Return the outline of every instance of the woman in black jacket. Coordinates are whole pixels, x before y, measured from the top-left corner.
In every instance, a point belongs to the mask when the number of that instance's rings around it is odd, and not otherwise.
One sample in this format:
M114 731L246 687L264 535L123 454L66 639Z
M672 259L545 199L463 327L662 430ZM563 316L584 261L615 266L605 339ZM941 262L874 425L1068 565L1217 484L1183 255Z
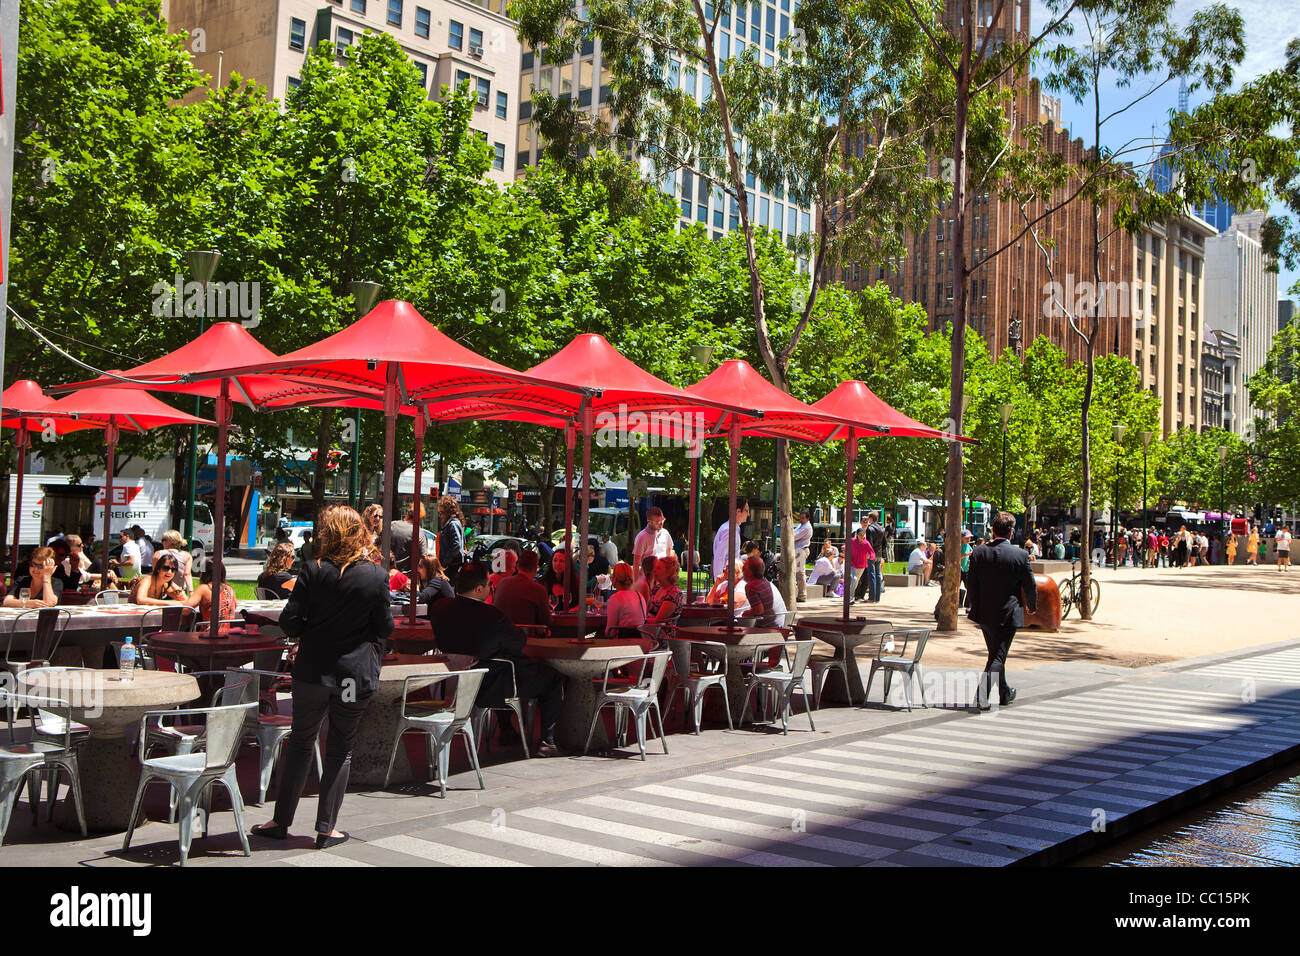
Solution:
M335 826L349 776L351 752L359 722L378 683L383 642L394 629L386 572L366 558L372 539L360 516L348 506L325 507L318 520L313 559L305 562L278 623L285 633L300 640L293 670L293 725L288 741L273 821L253 828L252 834L282 840L287 837L306 778L314 744L326 715L329 720L316 824L316 849L339 845L350 837Z
M438 511L441 528L437 537L438 547L437 554L447 578L453 583L462 565L467 560L464 551L464 516L456 499L448 495L443 495L438 502Z

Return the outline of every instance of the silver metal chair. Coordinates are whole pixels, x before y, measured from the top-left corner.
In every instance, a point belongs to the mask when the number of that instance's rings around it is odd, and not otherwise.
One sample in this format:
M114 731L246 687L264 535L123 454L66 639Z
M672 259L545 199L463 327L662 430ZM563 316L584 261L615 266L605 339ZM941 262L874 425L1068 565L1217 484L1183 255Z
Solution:
M864 698L864 707L877 670L884 670L884 702L888 702L890 686L893 673L900 672L906 676L905 695L908 712L912 710L912 684L914 675L920 686L921 703L923 707L928 706L924 696L923 675L920 662L925 646L931 633L930 629L914 629L888 631L881 634L876 656L871 665ZM907 653L909 643L913 648L912 655L908 658Z
M489 673L485 667L467 670L409 675L403 682L402 708L385 778L385 788L389 782L403 735L411 729L425 734L431 782L436 771L441 797L445 798L451 744L457 733L465 736L470 760L478 777L480 789L486 789L478 759L473 722L474 703L483 679ZM410 696L413 690L421 692L455 678L455 685L451 698L441 700L412 700ZM412 682L419 682L413 689Z
M113 606L128 603L128 592L120 590L103 590L94 594L93 603L97 606Z
M257 600L278 601L284 599L277 593L270 589L259 587L254 587L254 598Z
M698 642L671 638L668 643L673 657L673 672L669 679L667 695L664 710L670 713L678 689L683 692L685 712L691 716L695 734L699 736L705 692L714 687L722 690L729 729L734 729L730 714L727 686L727 646L719 642Z
M504 703L499 706L483 707L475 706L471 716L480 747L488 748L493 723L498 712L509 712L514 714L518 723L525 760L530 758L528 739L533 725L536 706L534 700L521 698L518 693L515 664L512 660L495 658L482 662L503 665L509 668L509 683ZM452 663L458 669L468 669L472 664L465 667Z
M820 709L820 701L827 677L832 672L839 672L848 688L847 671L850 662L840 657L814 654L809 658L809 668L812 679L812 692L815 709ZM793 629L800 640L812 640L822 638L823 632L811 627L797 626ZM850 692L850 704L853 703ZM825 643L834 643L829 640Z
M59 745L70 745L74 751L79 751L89 738L90 727L74 720L70 722L54 710L38 709L33 716L34 721L30 740ZM52 820L57 793L58 767L47 767L45 773L38 774L38 781L49 777L47 820ZM52 666L29 669L23 672L29 676L49 672L79 672L87 675L87 681L93 678L88 675L103 674L103 671L91 668L66 666Z
M171 755L181 755L203 750L206 727L203 723L190 722L186 723L165 722L165 717L179 711L158 711L160 715L153 725L148 727L142 722L141 754L143 759L156 745ZM225 683L213 693L211 708L218 708L239 705L248 701L247 690L254 686L252 701L256 702L255 680L252 674L232 668L222 671L189 672L196 679L206 677L222 677ZM170 798L169 823L174 822L179 794L174 789Z
M61 642L73 613L64 607L24 609L10 621L3 666L7 673L15 676L20 672L31 668L49 665ZM31 647L25 658L15 655L14 643L23 621L35 615L35 625L31 634ZM15 697L11 696L5 709L9 728L9 738L11 745L15 741L13 725L17 718L18 706L15 702Z
M243 802L236 775L235 760L249 712L256 714L257 703L243 703L225 706L149 712L142 716L140 727L140 747L141 775L123 844L123 852L128 851L146 787L152 780L166 781L174 792L180 793L179 818L180 866L184 866L188 858L193 832L195 810L201 810L201 836L207 837L209 825L211 788L218 783L224 787L229 795L244 855L249 856L250 852L243 819ZM192 717L203 716L204 730L202 751L146 759L145 750L148 721L162 717Z
M249 718L245 731L245 737L256 742L259 752L259 788L257 805L263 805L282 747L292 730L292 715L260 713L260 707ZM241 689L240 702L260 702L264 679L268 687L283 686L287 679L291 684L291 676L278 671L230 668L226 673ZM323 775L323 763L318 736L313 743L318 779ZM239 681L237 675L251 675L256 678L245 683Z
M781 665L764 669L756 668L750 677L740 721L743 726L752 699L756 691L760 694L769 694L776 698L776 712L780 717L783 734L788 734L788 723L791 698L796 689L803 696L811 730L815 730L808 692L804 690L803 680L814 644L811 639L754 645L754 660L758 661L773 648L781 648Z
M646 716L653 711L665 756L668 752L658 697L659 687L664 678L671 655L670 651L660 651L652 653L611 659L607 661L583 754L589 751L591 739L602 709L609 704L616 708L616 726L620 710L631 714L635 722L641 759L645 761ZM633 684L609 686L611 673L617 669L636 670ZM616 743L621 747L625 741L625 729Z
M65 771L69 774L70 788L82 835L87 836L77 754L71 738L71 707L69 701L28 694L14 694L0 687L0 696L7 696L19 706L28 708L34 735L39 722L61 723L64 729L63 740L55 742L34 738L28 743L0 747L0 843L2 843L18 795L25 781L28 785L33 824L38 820L40 802L39 782L45 774ZM56 777L50 784L52 791L57 790Z

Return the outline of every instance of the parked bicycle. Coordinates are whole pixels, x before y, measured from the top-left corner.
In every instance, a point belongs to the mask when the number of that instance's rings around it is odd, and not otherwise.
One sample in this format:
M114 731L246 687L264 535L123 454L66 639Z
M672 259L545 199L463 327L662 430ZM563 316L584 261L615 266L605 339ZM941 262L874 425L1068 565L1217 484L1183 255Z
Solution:
M1058 582L1062 608L1062 620L1069 616L1070 610L1080 602L1081 596L1081 575L1078 569L1079 557L1071 560L1072 570L1071 577ZM1094 614L1099 604L1100 594L1100 587L1096 578L1090 576L1089 585L1090 609Z

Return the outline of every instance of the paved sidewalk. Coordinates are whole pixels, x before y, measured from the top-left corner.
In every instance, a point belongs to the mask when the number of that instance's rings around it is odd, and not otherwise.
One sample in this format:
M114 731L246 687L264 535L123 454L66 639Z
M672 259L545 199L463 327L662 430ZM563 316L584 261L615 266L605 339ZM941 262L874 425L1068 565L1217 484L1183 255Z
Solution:
M304 797L296 835L286 844L254 839L252 859L240 855L231 815L217 807L209 840L195 840L190 866L559 865L985 865L1064 861L1300 754L1300 640L1137 671L1080 662L1048 665L1018 674L1019 700L993 715L964 708L974 671L928 671L927 686L947 706L905 711L879 705L879 682L869 708L830 707L815 713L817 733L796 713L789 733L712 730L701 736L669 733L669 756L652 740L647 761L596 756L524 761L507 752L485 766L488 791L478 791L472 772L454 775L446 801L425 784L347 795L342 823L355 837L351 843L324 853L311 850L310 823L316 800ZM17 807L0 865L141 866L176 862L176 826L153 821L138 829L129 855L120 853L120 834L76 839L45 824L33 829L25 806ZM269 818L270 807L247 810L249 824Z

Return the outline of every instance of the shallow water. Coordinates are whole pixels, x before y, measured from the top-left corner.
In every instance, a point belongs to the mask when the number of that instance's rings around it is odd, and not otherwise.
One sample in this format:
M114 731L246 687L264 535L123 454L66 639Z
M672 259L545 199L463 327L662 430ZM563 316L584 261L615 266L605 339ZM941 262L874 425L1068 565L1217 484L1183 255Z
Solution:
M1077 861L1082 866L1300 866L1300 765L1291 765L1150 828L1106 850Z

